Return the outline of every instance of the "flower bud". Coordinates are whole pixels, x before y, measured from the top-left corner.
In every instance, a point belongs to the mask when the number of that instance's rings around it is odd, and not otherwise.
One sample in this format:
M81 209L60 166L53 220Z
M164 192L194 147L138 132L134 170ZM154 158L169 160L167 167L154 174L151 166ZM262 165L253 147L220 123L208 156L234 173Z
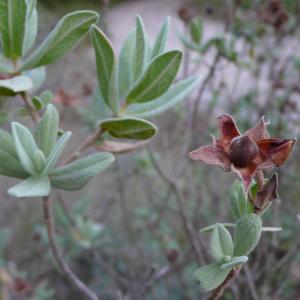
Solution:
M233 139L230 145L229 154L231 162L237 167L243 168L244 167L248 166L258 154L259 150L256 144L249 136L245 135L243 136L239 136Z

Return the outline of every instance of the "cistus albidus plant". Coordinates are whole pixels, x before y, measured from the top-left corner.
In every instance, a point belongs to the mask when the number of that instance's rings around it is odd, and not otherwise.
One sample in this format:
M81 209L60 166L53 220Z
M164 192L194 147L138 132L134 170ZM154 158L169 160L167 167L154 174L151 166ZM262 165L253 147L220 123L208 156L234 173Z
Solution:
M274 200L278 199L277 191L278 181L276 173L269 178L264 178L264 171L279 167L283 164L288 157L295 143L296 139L286 139L270 138L267 128L268 123L263 116L254 127L241 134L238 129L233 118L226 113L218 118L220 135L219 139L213 138L212 145L203 146L196 150L189 153L189 157L197 161L201 161L208 164L221 166L224 170L234 172L240 180L235 182L232 186L230 196L230 201L232 213L235 219L235 223L217 224L209 226L200 231L210 233L210 254L215 261L213 264L201 267L195 272L194 277L197 283L206 291L214 291L209 299L214 300L219 299L230 282L239 272L243 264L247 263L249 254L257 245L263 231L276 231L282 228L263 227L261 218ZM234 227L234 239L231 234L226 227Z
M188 78L172 85L181 64L182 54L180 50L164 51L168 33L169 19L165 21L153 45L150 45L141 17L137 17L136 27L126 40L118 58L108 38L96 25L99 17L96 12L84 10L70 13L63 17L39 46L32 50L38 30L38 17L35 0L2 0L0 4L0 36L1 44L0 67L1 76L0 85L0 95L7 97L19 96L23 100L22 115L30 116L34 124L30 129L17 122L11 122L11 132L0 129L0 174L22 180L9 189L7 193L18 198L31 197L42 197L44 217L47 229L49 243L54 257L62 272L86 299L97 300L98 296L76 276L66 263L56 242L54 220L52 213L50 193L53 188L69 191L81 189L94 177L110 165L114 160L114 155L109 152L120 153L130 151L141 145L139 141L147 142L157 133L157 127L146 119L157 115L169 109L182 100L190 93L197 83L197 77ZM46 76L45 66L55 62L72 49L89 32L95 51L98 83L94 93L94 118L97 128L63 163L59 158L71 136L71 132L62 130L59 126L60 116L54 105L50 103L53 99L52 93L48 91L36 92L41 88ZM96 145L95 149L100 152L78 159L83 151ZM138 141L136 143L123 143L121 139Z

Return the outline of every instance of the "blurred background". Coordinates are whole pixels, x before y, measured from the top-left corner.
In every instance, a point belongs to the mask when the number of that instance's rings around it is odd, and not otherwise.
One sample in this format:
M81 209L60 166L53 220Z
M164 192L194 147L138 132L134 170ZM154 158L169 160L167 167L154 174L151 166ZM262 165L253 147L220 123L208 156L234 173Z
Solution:
M229 190L234 178L233 174L224 173L220 168L189 161L186 157L187 152L210 142L210 134L218 136L217 115L228 111L235 119L241 131L253 126L263 114L271 120L270 131L272 136L283 138L299 137L300 131L300 2L296 0L185 0L114 0L38 0L40 32L38 42L42 40L64 14L77 9L93 9L101 14L101 25L118 51L132 27L134 27L136 13L142 15L149 37L153 40L166 16L172 17L167 49L181 48L184 52L184 62L178 79L198 74L200 81L194 92L180 105L155 120L160 132L146 147L128 155L119 155L114 166L96 178L83 191L68 193L53 191L54 207L59 242L71 267L103 299L191 300L208 298L193 281L192 275L196 267L210 262L207 236L199 233L199 229L217 222L233 222L229 207ZM1 176L0 229L0 300L78 300L82 299L64 279L57 268L48 249L40 199L14 199L4 193L12 184L12 180ZM265 233L249 261L222 298L228 300L293 300L300 299L300 184L299 147L297 143L290 158L278 172L280 201L276 202L264 217L264 226L280 226L284 229L278 233ZM95 58L90 42L87 37L74 51L59 62L47 68L47 79L42 89L52 90L61 115L61 128L74 131L68 150L74 150L94 128L96 123L92 111L92 93L96 83ZM8 128L10 120L18 117L22 122L30 124L27 119L15 115L17 104L11 100L1 99L0 123L3 128ZM198 246L201 254L196 261L193 248ZM190 244L192 234L196 245Z

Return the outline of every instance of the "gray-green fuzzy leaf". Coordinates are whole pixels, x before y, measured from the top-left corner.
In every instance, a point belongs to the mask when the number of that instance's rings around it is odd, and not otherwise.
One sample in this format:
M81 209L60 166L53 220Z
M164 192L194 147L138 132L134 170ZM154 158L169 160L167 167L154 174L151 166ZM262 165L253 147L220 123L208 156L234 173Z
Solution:
M12 96L18 93L30 90L33 86L33 82L32 81L29 77L25 76L17 76L9 79L1 80L0 81L0 93L4 95L10 95Z
M45 167L43 171L43 174L48 174L56 164L59 157L63 151L70 138L72 133L69 131L67 132L65 132L59 139L53 148L47 159L47 161Z
M9 195L14 196L19 198L28 197L41 197L48 196L50 192L51 188L50 181L48 177L49 176L45 176L37 177L32 176L16 185L10 188L7 192Z
M43 116L37 125L37 134L36 132L37 143L39 147L42 151L46 158L47 158L52 150L56 143L58 133L59 125L59 115L56 109L53 105L49 104Z
M92 41L95 51L97 70L98 83L103 97L107 105L111 108L110 99L110 86L112 82L113 78L113 73L116 66L116 57L114 49L109 40L103 32L94 24L91 28L91 37Z
M202 39L203 33L203 21L201 17L196 17L191 21L190 28L190 32L192 39L193 42L197 44L200 44Z
M221 224L217 224L212 231L210 239L210 247L212 256L219 262L223 262L224 256L231 256L233 255L234 247L232 238L230 232Z
M171 51L156 57L149 66L146 70L141 78L137 83L132 89L129 94L127 98L127 103L147 102L157 98L167 91L170 86L175 78L179 68L181 62L182 56L182 52L178 51Z
M34 161L34 155L36 151L38 148L34 139L31 133L27 128L20 124L13 121L12 126L12 132L16 151L18 155L20 161L22 165L27 172L32 175L36 174L37 170L36 172Z
M134 80L137 80L141 75L142 74L146 64L147 56L147 48L148 50L147 43L147 38L143 22L141 17L138 14L136 21L136 38L134 55L133 70Z
M241 265L246 263L248 261L248 257L246 256L234 256L236 257L232 257L231 261L228 262L221 265L220 267L223 271L223 269L228 269L228 268L232 269L233 268Z
M26 0L0 0L0 32L1 42L3 54L7 57L14 59L21 57L23 53L23 44L25 32L25 26L27 11Z
M111 153L97 153L83 158L63 167L56 168L50 173L51 185L54 187L65 190L77 190L82 188L96 175L105 169L114 161L114 157Z
M169 28L170 24L170 17L167 17L163 24L159 33L154 44L151 54L151 59L152 59L158 55L160 55L164 51L168 35Z
M15 149L14 141L12 136L7 132L1 129L0 130L0 174L6 176L20 178L25 178L29 177L29 175L25 170L19 160L19 158Z
M136 35L135 31L132 31L128 36L122 47L119 57L118 69L119 83L119 94L121 99L125 96L131 87L133 82L133 69L132 71L133 62L135 47L135 39Z
M258 215L254 214L250 214L244 216L240 218L236 224L235 228L234 245L234 256L242 256L247 255L255 248L259 241L261 236L262 228L262 223L261 219Z
M156 116L170 109L185 99L192 91L195 87L199 81L197 77L190 77L179 82L170 87L168 91L160 97L156 99L146 103L142 103L134 104L130 105L126 111L126 114L130 114L139 117L144 118L148 118Z
M25 61L20 67L20 71L22 71L35 68L52 63L60 58L72 49L76 45L80 42L81 38L87 33L91 25L97 22L98 18L98 14L95 12L86 10L82 10L67 14L62 18L51 32L42 43Z
M212 290L219 286L225 279L231 270L227 269L221 270L219 262L211 265L204 266L196 270L194 274L194 279L200 286L202 290L208 291Z
M23 53L26 54L32 47L36 39L38 31L38 16L36 6L37 0L27 0L27 11L26 22L25 35L23 45Z
M139 140L145 140L149 139L155 135L157 131L157 129L155 125L148 121L143 119L131 117L126 117L122 118L115 118L104 120L100 125L103 129L110 133L114 137L119 138Z
M31 92L35 92L36 91L42 86L46 79L46 68L44 67L40 67L38 68L33 69L23 72L22 74L27 77L29 77L32 81L33 86L32 84Z

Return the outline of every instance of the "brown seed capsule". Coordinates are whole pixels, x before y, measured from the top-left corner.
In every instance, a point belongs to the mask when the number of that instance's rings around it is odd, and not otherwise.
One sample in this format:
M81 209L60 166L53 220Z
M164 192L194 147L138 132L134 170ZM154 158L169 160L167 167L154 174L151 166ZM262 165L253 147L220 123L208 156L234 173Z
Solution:
M259 150L256 144L250 137L246 135L242 135L237 137L233 139L230 145L229 153L230 159L235 166L238 167L242 168L248 166L258 154Z

